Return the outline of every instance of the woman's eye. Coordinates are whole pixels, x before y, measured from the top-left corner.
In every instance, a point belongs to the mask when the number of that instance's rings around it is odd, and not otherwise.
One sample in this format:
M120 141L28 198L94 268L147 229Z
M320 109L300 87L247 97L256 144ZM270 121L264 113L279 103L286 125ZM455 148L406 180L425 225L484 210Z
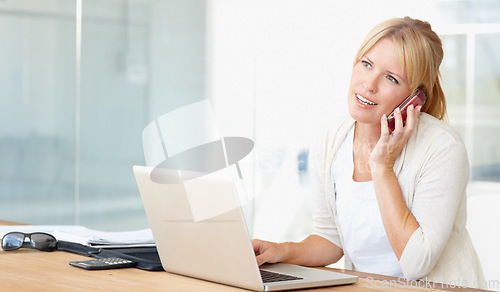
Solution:
M389 76L388 74L387 79L396 84L399 84L399 81L397 79L390 75Z
M371 68L372 66L368 61L362 60L361 62L364 67Z

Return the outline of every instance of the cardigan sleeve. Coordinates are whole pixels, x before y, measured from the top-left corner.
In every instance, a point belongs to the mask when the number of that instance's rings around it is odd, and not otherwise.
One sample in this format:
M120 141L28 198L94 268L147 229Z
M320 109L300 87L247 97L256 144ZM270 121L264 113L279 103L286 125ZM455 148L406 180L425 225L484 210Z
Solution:
M465 146L462 141L453 135L442 134L438 137L418 137L425 139L434 139L433 143L417 143L417 147L428 147L424 149L420 149L418 153L423 153L423 157L411 157L407 159L422 159L420 170L416 175L415 188L412 205L410 210L420 225L411 236L401 256L399 264L406 279L419 279L424 277L432 270L443 251L452 232L457 215L460 201L465 197L465 192L469 177L469 165Z
M339 232L332 214L333 210L331 205L327 196L331 196L332 194L328 192L327 184L331 183L325 177L325 170L329 153L328 149L331 145L328 137L329 127L323 127L319 138L311 146L309 156L310 166L311 188L313 203L313 234L320 236L328 240L337 246L342 248Z

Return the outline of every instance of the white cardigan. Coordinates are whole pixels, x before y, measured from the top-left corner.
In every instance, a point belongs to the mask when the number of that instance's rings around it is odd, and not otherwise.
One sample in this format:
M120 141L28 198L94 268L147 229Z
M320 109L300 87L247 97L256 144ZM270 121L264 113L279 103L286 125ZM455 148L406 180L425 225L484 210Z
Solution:
M399 182L405 202L420 226L412 235L405 248L399 262L405 278L410 280L423 279L430 281L477 288L484 280L482 269L466 228L466 189L469 178L469 165L465 147L459 134L447 124L427 114L422 113L417 124L408 141L394 165L394 170ZM336 210L335 180L332 171L337 151L354 125L354 120L349 118L339 122L332 122L323 129L318 142L312 147L310 153L312 189L315 199L313 218L314 234L324 237L342 249L343 239L340 232ZM352 264L346 254L346 268L352 269Z

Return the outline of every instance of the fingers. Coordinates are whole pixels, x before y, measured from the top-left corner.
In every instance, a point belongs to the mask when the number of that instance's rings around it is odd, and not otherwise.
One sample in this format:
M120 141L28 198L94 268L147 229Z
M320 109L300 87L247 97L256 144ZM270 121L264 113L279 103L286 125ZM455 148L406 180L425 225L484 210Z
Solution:
M421 106L417 106L415 109L412 104L408 107L407 116L407 120L405 128L405 131L408 132L408 135L412 132L417 122L418 118L420 114Z
M267 244L268 246L268 243L257 239L253 239L252 242L253 249L256 256L256 259L259 266L267 262L268 261L269 253L265 253L268 249Z
M252 244L256 258L257 262L259 266L265 263L275 263L279 260L277 260L279 252L277 243L269 242L256 239L254 239L253 241L252 239Z
M258 266L260 266L268 262L267 258L266 258L265 254L261 254L263 255L257 255L256 258Z
M270 263L273 264L279 262L283 259L283 253L284 253L283 249L279 243L256 239L252 239L252 244L253 250L255 254L255 258L257 259L257 263L259 266L266 263Z
M419 114L420 114L421 106L414 107L413 105L409 105L404 115L406 116L406 123L403 119L403 114L398 107L394 113L395 123L395 128L391 135L391 139L398 140L403 137L405 138L409 137L415 126L417 122ZM384 133L382 130L382 136Z
M396 108L394 117L395 119L395 128L393 132L391 137L396 140L400 139L403 134L403 120L402 116L401 111L399 108Z
M381 119L381 135L380 139L384 141L387 139L390 134L389 126L388 125L387 118L386 114L384 114Z
M388 169L392 169L397 158L406 144L417 122L420 111L420 106L415 110L411 104L407 110L407 120L406 125L403 125L403 118L400 110L395 110L394 119L395 117L395 123L394 131L390 132L386 115L384 114L381 119L381 133L380 138L370 154L369 163L372 173L380 170L384 171Z

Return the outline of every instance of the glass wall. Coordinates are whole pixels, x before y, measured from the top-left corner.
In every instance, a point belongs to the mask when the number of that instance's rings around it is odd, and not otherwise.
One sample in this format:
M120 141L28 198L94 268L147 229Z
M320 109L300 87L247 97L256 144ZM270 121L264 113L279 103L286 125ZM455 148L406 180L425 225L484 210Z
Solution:
M500 4L494 1L472 1L456 2L438 2L438 7L446 12L448 23L442 26L441 34L446 52L442 71L444 88L448 98L450 119L453 125L461 131L467 145L472 166L472 181L500 182L499 160L499 152L500 141L490 134L499 131L498 122L500 115L500 87L498 81L500 77L500 72L497 67L500 63L500 56L496 53L499 49L500 33ZM462 12L466 9L467 13Z
M75 118L75 1L54 1L5 1L0 4L0 45L2 53L0 57L0 90L2 94L0 101L0 211L1 219L33 223L54 223L73 222L74 214L74 202Z
M3 53L0 57L0 90L3 94L0 100L0 209L1 219L34 224L79 224L102 230L129 230L148 226L132 170L134 164L144 165L141 130L154 118L168 111L205 98L205 5L204 1L54 0L16 0L0 2L0 45Z
M500 219L495 208L500 200L500 140L497 134L500 129L500 57L498 53L500 48L500 2L484 0L482 1L438 1L437 6L444 14L448 23L442 26L441 34L446 52L445 61L442 67L443 83L448 99L451 124L461 132L467 147L471 166L471 178L468 189L468 216L467 227L481 261L486 280L495 280L500 269L500 252L494 242L500 241L499 233L491 232L492 223L495 228ZM498 285L490 285L488 288L498 291Z
M500 133L500 55L496 52L500 51L500 26L496 26L496 33L478 33L475 42L476 51L474 56L475 60L474 99L474 127L472 131L474 140L473 147L474 150L473 155L474 162L473 175L473 180L500 182L500 139L496 138L494 133Z
M80 87L77 120L78 157L75 165L78 169L78 223L87 226L97 226L101 228L115 228L119 224L132 228L146 225L131 170L131 165L143 163L141 133L143 126L148 123L149 90L149 57L150 7L148 1L136 5L123 1L87 1L82 2L82 18Z

